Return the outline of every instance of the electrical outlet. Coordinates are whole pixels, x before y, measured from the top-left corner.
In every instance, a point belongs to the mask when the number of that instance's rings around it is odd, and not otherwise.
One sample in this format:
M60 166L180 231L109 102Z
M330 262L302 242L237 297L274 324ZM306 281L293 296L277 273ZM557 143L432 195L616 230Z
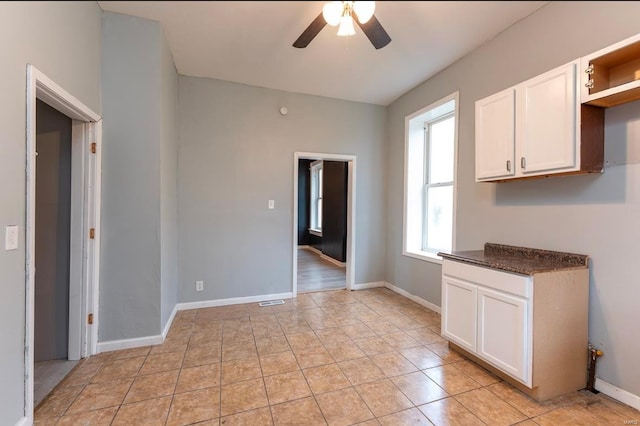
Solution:
M196 281L196 291L203 291L203 281Z
M274 209L275 207L275 200L268 200L268 209Z

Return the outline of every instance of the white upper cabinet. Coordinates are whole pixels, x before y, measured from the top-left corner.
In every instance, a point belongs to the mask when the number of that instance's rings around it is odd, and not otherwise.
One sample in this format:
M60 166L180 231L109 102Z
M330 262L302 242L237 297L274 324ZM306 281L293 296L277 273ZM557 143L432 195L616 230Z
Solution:
M518 86L516 91L518 109L516 114L517 138L518 143L516 147L519 160L519 172L524 175L557 170L573 170L576 164L576 136L579 131L576 124L577 106L576 63L571 63L527 81Z
M476 173L477 179L485 179L504 178L514 175L515 145L515 90L511 88L476 102L475 116L476 136Z
M604 135L604 113L600 108L580 105L577 71L580 61L576 60L493 95L476 102L476 181L501 181L554 175L602 172ZM581 135L586 128L586 136Z

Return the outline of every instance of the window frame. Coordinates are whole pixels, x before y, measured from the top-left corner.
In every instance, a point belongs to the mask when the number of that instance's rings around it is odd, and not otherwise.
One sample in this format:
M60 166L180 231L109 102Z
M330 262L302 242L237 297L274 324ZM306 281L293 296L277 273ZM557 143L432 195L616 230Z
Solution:
M457 177L459 120L459 93L457 91L405 117L405 142L404 165L403 233L402 252L404 256L438 264L442 264L442 258L437 255L437 251L425 251L426 233L427 191L426 183L428 178L428 153L427 149L425 125L430 122L434 123L452 117L454 118L454 151L453 190L452 239L451 250L455 250L456 239L457 195ZM422 181L419 185L414 181L410 182L409 179L416 167L422 168ZM415 154L417 145L422 145L421 161L417 162L415 158L411 157L411 152ZM421 209L418 215L415 211L418 188L419 188ZM419 231L418 237L408 233ZM434 184L432 187L445 185ZM415 166L418 162L422 166Z
M319 210L323 199L322 194L323 189L321 180L323 173L323 160L318 160L311 163L309 168L310 172L310 221L308 230L310 234L322 237L322 214ZM320 217L320 226L318 226L318 213ZM320 202L320 207L318 206L318 202Z
M429 248L427 244L428 239L429 227L425 225L428 219L429 199L428 194L430 188L445 187L452 187L452 192L455 181L455 127L457 123L455 114L455 110L426 121L424 124L424 142L425 146L424 153L424 183L422 222L422 240L421 251L428 253L432 253L437 256L437 253L443 249ZM454 120L454 159L453 157L454 167L453 180L445 182L430 183L430 176L432 145L431 136L433 132L429 129L434 125L451 118Z

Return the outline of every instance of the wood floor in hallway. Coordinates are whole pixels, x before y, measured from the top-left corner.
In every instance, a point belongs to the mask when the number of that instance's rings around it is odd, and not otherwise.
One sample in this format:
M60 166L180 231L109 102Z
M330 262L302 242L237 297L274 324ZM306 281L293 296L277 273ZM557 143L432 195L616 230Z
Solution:
M322 290L345 288L346 284L346 268L337 265L323 258L317 252L304 248L298 248L298 264L297 275L298 291L299 293Z

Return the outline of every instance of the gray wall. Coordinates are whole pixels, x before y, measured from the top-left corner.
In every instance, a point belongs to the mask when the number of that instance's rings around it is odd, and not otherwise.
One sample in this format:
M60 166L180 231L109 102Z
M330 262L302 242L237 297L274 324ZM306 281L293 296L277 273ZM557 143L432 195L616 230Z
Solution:
M177 269L178 255L177 214L177 182L178 148L177 119L178 77L171 53L165 38L161 36L161 62L160 66L161 80L161 150L160 154L161 168L161 322L163 330L178 300L178 273Z
M20 225L19 250L7 252L0 248L0 334L2 341L0 348L0 375L2 382L0 389L0 424L15 424L23 415L24 393L25 255L25 190L26 67L29 62L95 111L100 112L100 87L101 11L95 2L1 2L0 8L0 67L2 74L0 81L0 128L2 132L0 151L0 234L4 236L5 225Z
M640 312L637 308L638 290L635 266L640 238L640 196L637 188L640 181L640 104L636 103L609 109L606 114L606 169L603 175L579 176L497 184L474 183L474 104L477 100L640 32L640 2L552 2L510 28L488 43L400 98L389 107L387 267L388 281L440 306L440 266L402 256L402 218L404 117L409 114L457 90L460 94L457 214L455 247L459 250L478 249L487 241L588 254L591 258L589 337L604 353L598 364L597 376L636 395L640 394L640 371L635 367L640 347L636 326L640 321Z
M36 107L36 225L35 258L36 262L34 320L34 362L68 358L69 326L70 256L71 201L71 152L72 120L68 117L38 99Z
M99 342L158 335L175 302L175 264L176 258L175 239L175 192L176 160L175 113L176 83L175 69L163 38L162 29L158 23L120 14L103 13L103 64L102 69L104 122L102 228ZM161 314L164 295L166 300L165 315ZM161 268L162 260L168 263Z
M290 292L292 287L293 202L293 156L296 151L348 154L357 155L356 200L357 208L355 283L384 280L385 236L385 167L386 111L384 107L267 89L211 79L180 76L178 111L180 136L178 178L179 208L179 301L185 302ZM195 280L204 280L204 292L195 292ZM268 199L275 199L275 210L267 210ZM285 104L289 111L287 116L280 115L279 108Z

